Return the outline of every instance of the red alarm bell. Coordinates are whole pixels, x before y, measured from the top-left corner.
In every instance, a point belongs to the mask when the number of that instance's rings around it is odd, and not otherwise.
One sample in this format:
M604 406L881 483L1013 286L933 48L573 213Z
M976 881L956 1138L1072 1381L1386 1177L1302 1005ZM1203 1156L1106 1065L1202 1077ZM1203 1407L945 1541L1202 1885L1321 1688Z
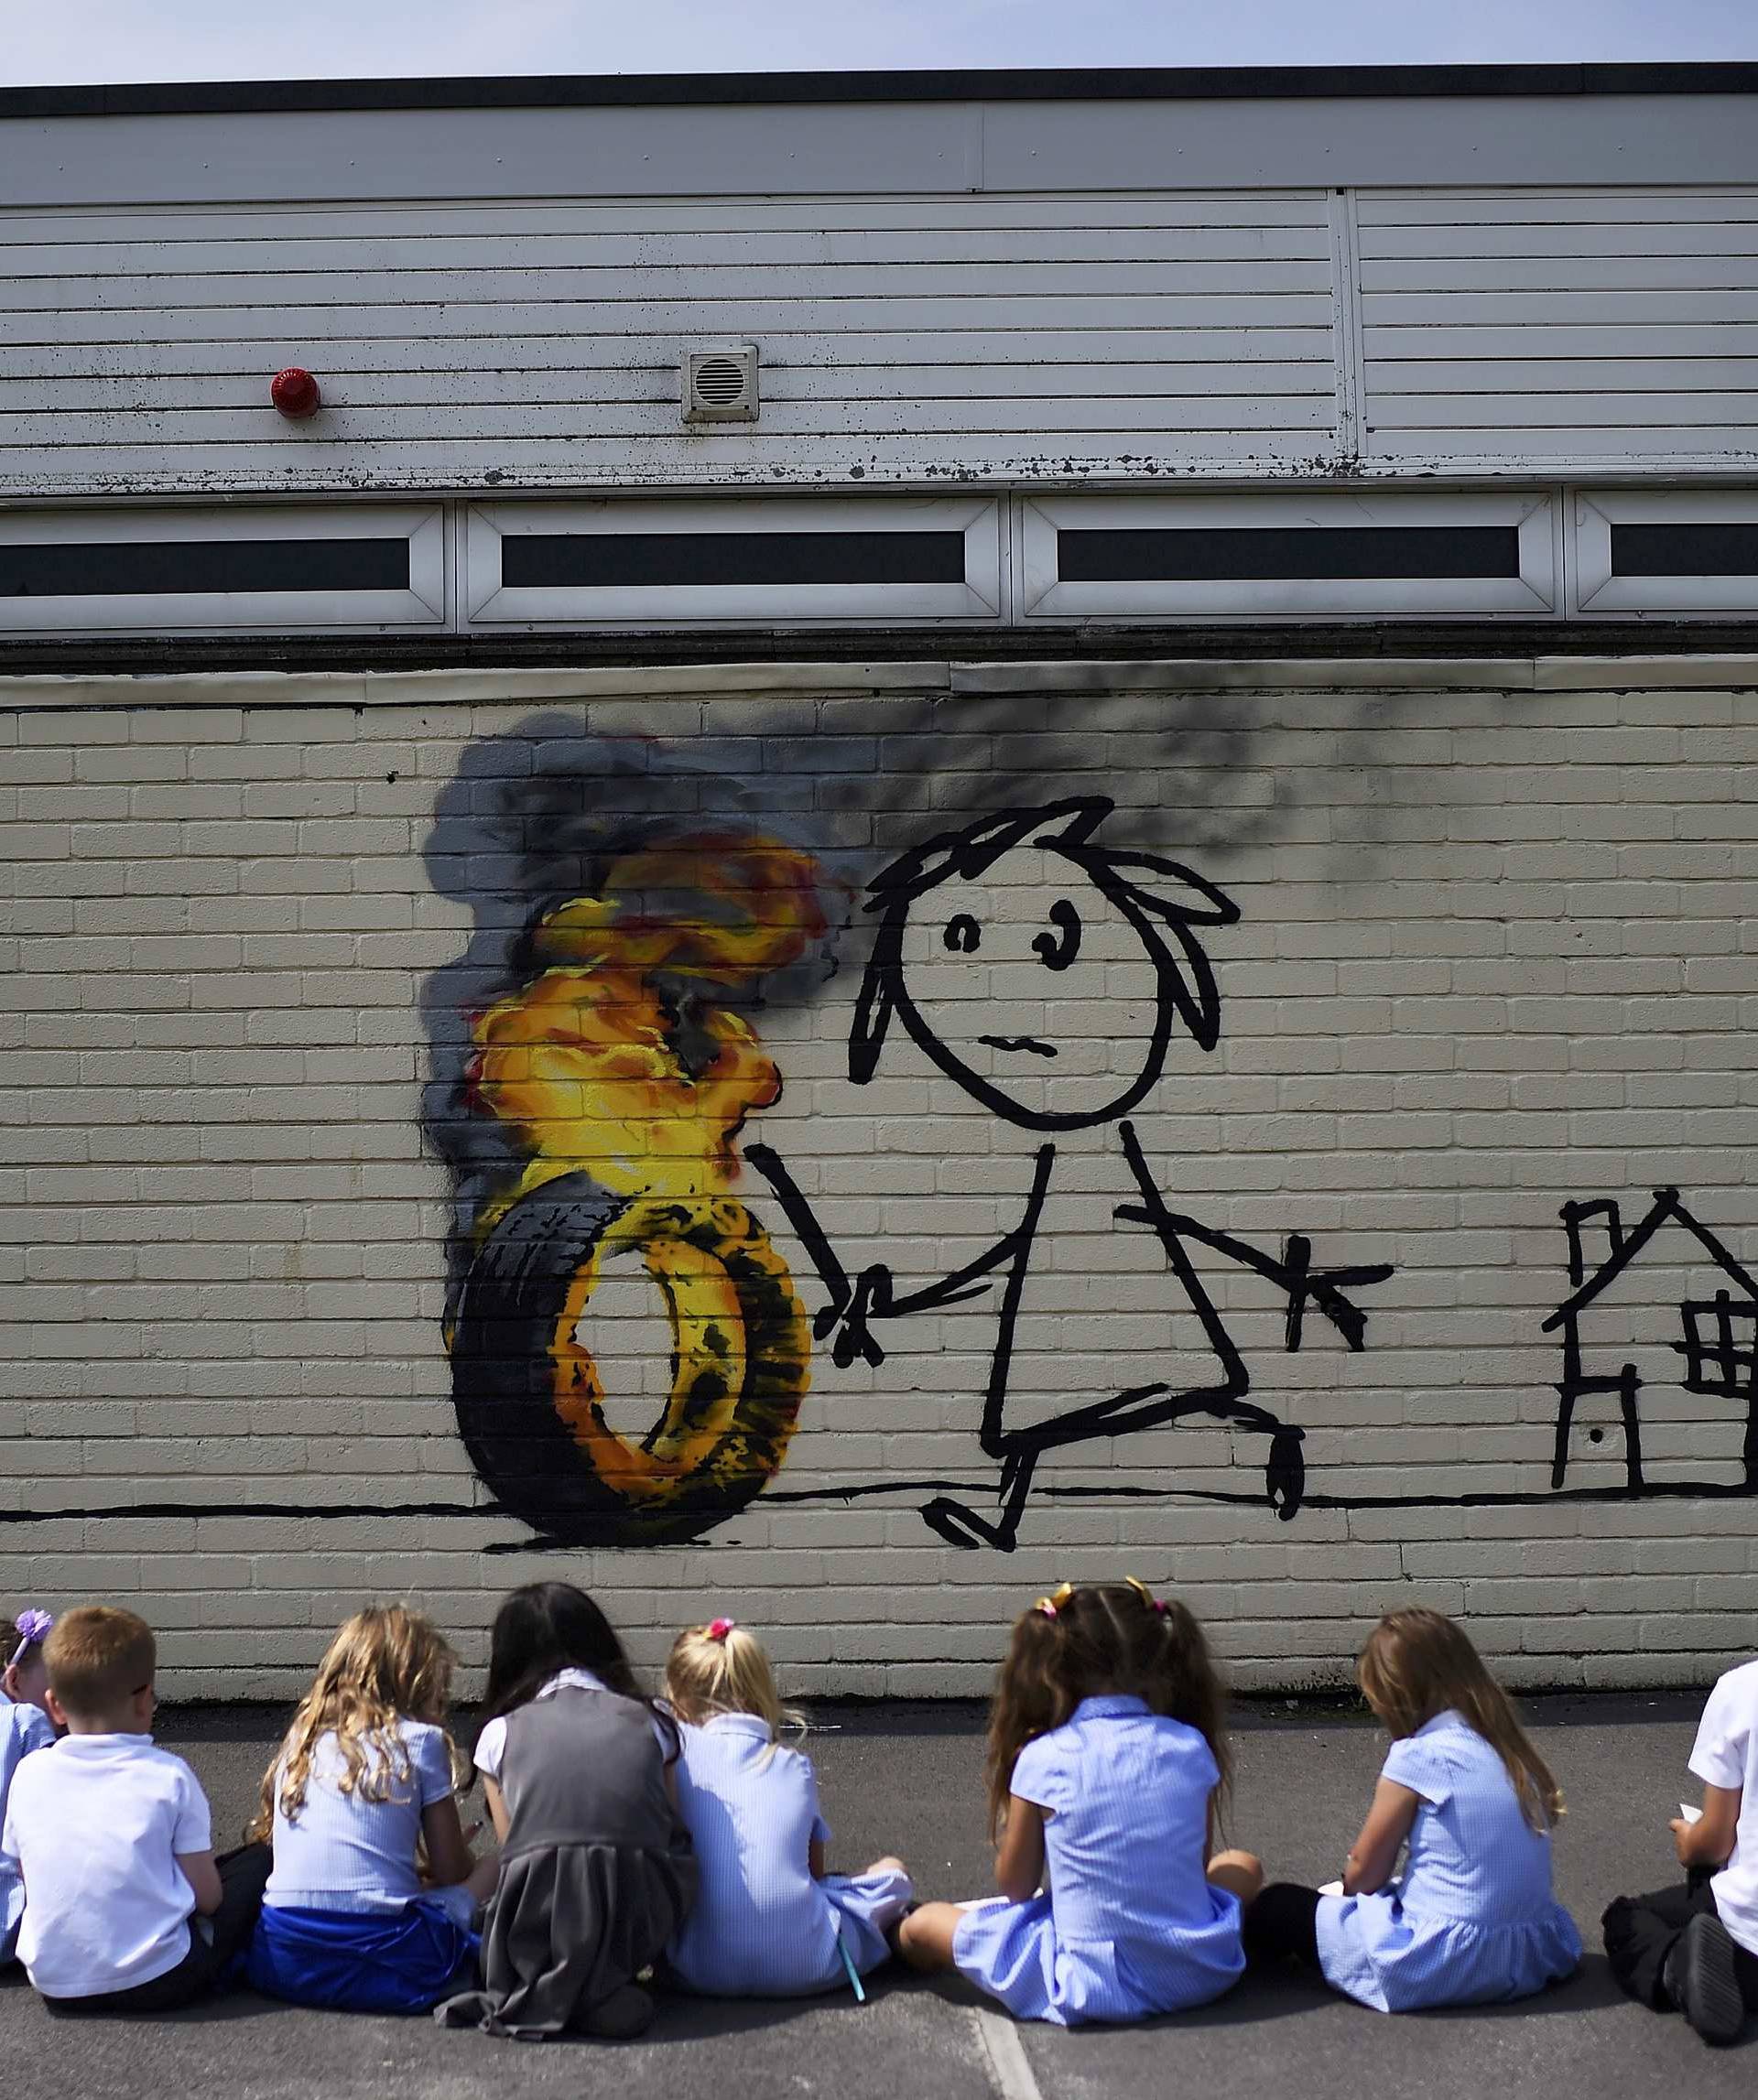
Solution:
M282 416L292 420L305 419L315 414L321 405L320 384L309 371L295 366L281 370L271 382L270 394L273 404Z

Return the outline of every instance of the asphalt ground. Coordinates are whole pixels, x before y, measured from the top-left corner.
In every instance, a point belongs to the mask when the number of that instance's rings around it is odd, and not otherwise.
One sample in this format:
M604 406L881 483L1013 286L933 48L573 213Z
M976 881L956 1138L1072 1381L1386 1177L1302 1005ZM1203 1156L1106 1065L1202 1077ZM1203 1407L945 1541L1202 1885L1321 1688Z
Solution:
M1598 1951L1597 1919L1612 1895L1674 1878L1666 1822L1689 1785L1685 1768L1699 1702L1672 1695L1534 1699L1525 1711L1570 1802L1555 1850L1559 1894L1576 1914L1590 1953L1575 1980L1520 2007L1385 2018L1292 1979L1249 1979L1212 2008L1130 2029L1069 2031L1013 2024L957 1981L878 1976L863 2008L844 1994L817 2002L761 2003L663 1998L653 2030L641 2042L519 2045L407 2020L299 2011L242 1993L156 2021L51 2021L15 1968L0 1986L0 2080L8 2095L104 2100L508 2100L555 2094L633 2100L728 2100L731 2095L930 2095L932 2100L1159 2100L1170 2091L1210 2100L1272 2094L1322 2100L1377 2093L1572 2098L1678 2091L1697 2100L1749 2093L1758 2073L1758 2035L1727 2051L1708 2051L1677 2018L1658 2018L1620 1998ZM820 1705L810 1745L835 1837L831 1866L850 1868L888 1849L903 1854L926 1897L987 1893L978 1707ZM1318 1882L1336 1874L1371 1793L1384 1740L1364 1716L1273 1704L1245 1708L1237 1718L1238 1776L1230 1837L1262 1852L1272 1875ZM257 1708L166 1711L158 1737L190 1760L210 1791L219 1834L237 1830L249 1810L283 1715Z

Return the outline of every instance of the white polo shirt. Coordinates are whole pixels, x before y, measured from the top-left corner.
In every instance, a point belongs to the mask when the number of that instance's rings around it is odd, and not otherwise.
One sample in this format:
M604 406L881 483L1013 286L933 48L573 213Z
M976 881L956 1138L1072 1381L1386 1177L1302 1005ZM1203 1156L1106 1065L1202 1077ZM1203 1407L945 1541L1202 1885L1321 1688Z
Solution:
M190 1767L144 1735L71 1735L21 1760L12 1780L0 1841L0 1856L21 1871L27 1898L17 1952L34 1986L47 1997L81 1997L134 1987L166 1975L188 1956L194 1897L175 1856L207 1852L212 1846L210 1805Z
M1758 1663L1756 1660L1720 1676L1706 1703L1689 1762L1690 1771L1711 1787L1743 1791L1734 1847L1726 1866L1711 1881L1718 1913L1732 1938L1748 1952L1758 1954Z

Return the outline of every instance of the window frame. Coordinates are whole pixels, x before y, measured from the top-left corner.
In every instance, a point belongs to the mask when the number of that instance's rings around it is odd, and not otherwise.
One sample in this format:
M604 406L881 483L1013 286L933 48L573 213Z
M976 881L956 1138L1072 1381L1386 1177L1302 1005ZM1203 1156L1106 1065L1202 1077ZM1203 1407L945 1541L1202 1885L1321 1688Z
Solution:
M1577 489L1574 493L1573 545L1575 575L1571 611L1577 613L1627 615L1685 613L1720 614L1758 613L1758 575L1694 576L1649 576L1616 573L1612 565L1612 527L1625 524L1758 524L1758 487L1707 489L1693 490Z
M136 545L222 538L277 541L342 538L392 538L407 542L410 586L407 590L115 593L0 598L0 636L134 632L145 633L441 626L447 618L447 523L444 504L432 501L419 503L160 507L117 510L85 507L0 511L0 546L81 544Z
M1368 619L1506 614L1561 617L1557 503L1549 488L1460 492L1344 491L1145 493L1033 493L1020 499L1018 617L1023 624L1072 620L1293 621L1326 616ZM1204 524L1219 528L1286 526L1514 525L1518 534L1520 575L1507 578L1342 579L1261 579L1069 582L1058 574L1058 534L1083 528L1190 529Z
M466 629L581 626L611 630L750 625L845 626L867 620L892 624L1002 622L1005 603L1004 500L993 490L959 496L892 494L745 498L611 497L569 501L469 502L461 540L461 618ZM798 532L958 531L964 539L965 572L961 584L751 584L729 586L526 587L503 585L500 548L508 536L537 534Z

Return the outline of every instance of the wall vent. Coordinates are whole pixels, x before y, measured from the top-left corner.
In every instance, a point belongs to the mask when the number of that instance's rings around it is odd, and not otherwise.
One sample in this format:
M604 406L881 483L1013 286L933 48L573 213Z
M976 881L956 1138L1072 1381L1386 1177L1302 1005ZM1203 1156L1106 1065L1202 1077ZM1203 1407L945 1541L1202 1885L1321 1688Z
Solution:
M684 422L756 421L759 408L758 349L754 343L706 346L685 352L682 370L682 408Z

